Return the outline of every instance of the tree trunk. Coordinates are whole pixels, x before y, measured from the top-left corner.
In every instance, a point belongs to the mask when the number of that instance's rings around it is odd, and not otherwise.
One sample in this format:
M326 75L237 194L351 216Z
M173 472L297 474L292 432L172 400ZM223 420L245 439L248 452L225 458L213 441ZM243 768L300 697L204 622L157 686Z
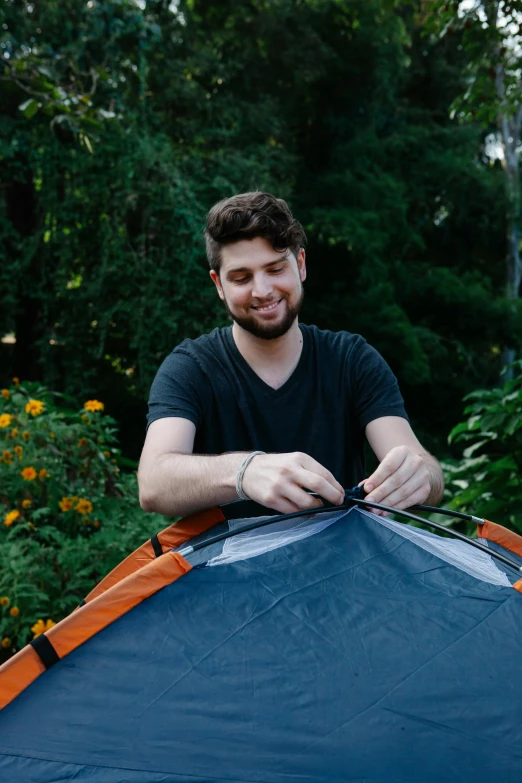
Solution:
M38 292L41 276L39 258L35 256L20 285L17 300L15 318L14 375L23 380L37 380L39 376L37 342L39 331L40 298ZM7 184L7 215L14 228L20 236L22 242L34 234L37 228L38 219L37 212L37 202L32 173L27 168L25 180L13 180ZM19 249L13 249L17 254ZM16 261L21 262L19 256Z
M503 165L506 175L509 210L507 218L506 277L506 295L509 300L515 301L519 298L522 273L520 254L520 174L518 154L517 149L520 143L522 116L522 105L518 106L508 114L508 110L501 105L505 95L503 66L499 63L496 67L496 80L497 94L501 102L498 115L498 124L504 157ZM502 364L503 370L515 360L516 356L515 349L509 345L505 345L502 354ZM508 369L506 373L506 380L512 379L513 373Z

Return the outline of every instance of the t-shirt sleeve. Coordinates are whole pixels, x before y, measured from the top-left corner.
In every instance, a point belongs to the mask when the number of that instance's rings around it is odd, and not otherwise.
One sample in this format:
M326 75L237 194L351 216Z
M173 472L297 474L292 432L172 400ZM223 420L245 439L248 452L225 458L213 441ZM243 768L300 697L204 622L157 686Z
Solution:
M350 363L351 381L353 392L353 407L360 429L364 430L368 423L383 416L399 416L409 420L399 388L397 380L387 363L379 353L362 338L359 339L353 351Z
M152 384L149 397L147 421L147 428L154 421L162 418L179 417L187 419L193 422L197 428L201 425L205 403L202 396L207 385L202 371L194 358L178 349L172 352L164 361L160 367Z

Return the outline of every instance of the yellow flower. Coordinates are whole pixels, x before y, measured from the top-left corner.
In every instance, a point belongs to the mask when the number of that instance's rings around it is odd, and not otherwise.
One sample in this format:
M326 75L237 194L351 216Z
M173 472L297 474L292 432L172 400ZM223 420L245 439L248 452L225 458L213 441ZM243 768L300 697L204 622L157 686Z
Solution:
M20 613L20 611L18 607L14 606L9 610L9 614L14 617L18 616Z
M43 480L51 475L47 472L47 470L43 468L39 471L38 475L38 479Z
M18 377L14 377L13 376L12 381L15 386L19 386L20 385L20 381Z
M102 402L95 400L88 400L84 405L84 409L90 412L104 411L104 405Z
M8 606L10 601L9 602L9 598L7 596L3 596L1 597L0 598L0 605L3 606Z
M32 415L34 417L39 415L43 412L44 408L44 403L41 401L33 399L30 399L25 407L25 412Z
M100 526L100 521L96 519L95 521L94 519L93 525L95 528L99 528Z
M34 636L32 637L34 638L44 632L45 628L45 624L43 620L44 619L39 619L31 628L31 632L32 632Z
M86 438L85 437L81 437L83 438L80 438L77 444L78 447L81 448L85 446L87 446L88 442Z
M4 521L4 525L8 527L18 518L20 517L20 512L17 510L13 510L5 515Z
M5 649L10 647L11 645L11 641L8 637L4 637L1 642L1 646Z
M18 429L14 428L11 432L12 437L14 438L18 437Z
M2 395L5 399L9 399L10 393L8 389L2 389L1 393Z
M88 500L80 498L75 508L76 511L81 514L87 514L91 512L93 507L91 502Z
M22 459L23 452L23 448L21 446L17 445L15 446L14 447L14 451L17 455L20 460Z
M66 512L70 510L73 506L72 498L68 497L64 497L59 503L60 508L62 512Z
M8 450L4 450L2 453L2 461L6 463L6 464L10 464L13 460L14 458L12 453Z
M30 439L30 434L28 431L24 431L22 434L22 438L27 441Z
M4 414L0 415L0 428L4 428L9 427L12 421L12 416L9 414Z
M31 628L31 632L33 633L33 639L51 628L57 624L51 619L48 619L45 623L43 619L39 619Z
M20 475L27 481L31 481L37 478L37 473L34 467L30 466L30 467L25 468L21 471Z
M32 504L32 500L28 499L24 499L22 502L22 506L23 508L27 508L31 507Z
M109 451L104 451L103 453L106 458L110 458L111 456L111 452Z

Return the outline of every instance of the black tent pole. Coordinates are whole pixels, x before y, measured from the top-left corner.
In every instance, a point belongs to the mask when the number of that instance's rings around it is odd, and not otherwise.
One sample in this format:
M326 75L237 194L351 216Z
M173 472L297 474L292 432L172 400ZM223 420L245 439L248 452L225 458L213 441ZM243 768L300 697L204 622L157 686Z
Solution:
M396 509L392 507L374 502L370 502L360 498L347 498L346 502L338 506L331 506L310 510L304 510L291 513L273 516L257 520L236 530L229 530L196 544L188 546L178 550L179 555L185 556L224 540L267 525L296 518L349 509L355 506L374 508L404 517L450 535L482 551L513 569L518 573L522 573L522 567L514 561L455 530L447 528L440 524L423 518L408 511ZM415 507L421 510L432 511L436 513L450 512L433 507ZM465 517L468 521L485 522L482 519L468 515L461 515L459 511L459 518Z

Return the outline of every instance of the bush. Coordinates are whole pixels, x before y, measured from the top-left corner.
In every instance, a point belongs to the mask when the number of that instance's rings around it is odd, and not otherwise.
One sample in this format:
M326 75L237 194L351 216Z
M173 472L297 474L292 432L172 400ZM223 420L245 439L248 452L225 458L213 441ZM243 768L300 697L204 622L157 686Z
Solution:
M522 534L522 360L511 365L512 378L496 389L475 391L464 398L471 403L464 409L468 419L457 425L450 434L449 439L453 443L462 441L467 444L460 461L444 464L446 479L447 495L450 499L448 507L498 522Z
M67 615L107 572L151 535L166 525L164 517L144 513L138 504L136 472L122 472L123 463L118 447L115 421L103 413L103 402L88 400L81 410L64 408L72 401L37 384L20 385L15 378L13 386L0 392L0 660L4 660L36 635Z

